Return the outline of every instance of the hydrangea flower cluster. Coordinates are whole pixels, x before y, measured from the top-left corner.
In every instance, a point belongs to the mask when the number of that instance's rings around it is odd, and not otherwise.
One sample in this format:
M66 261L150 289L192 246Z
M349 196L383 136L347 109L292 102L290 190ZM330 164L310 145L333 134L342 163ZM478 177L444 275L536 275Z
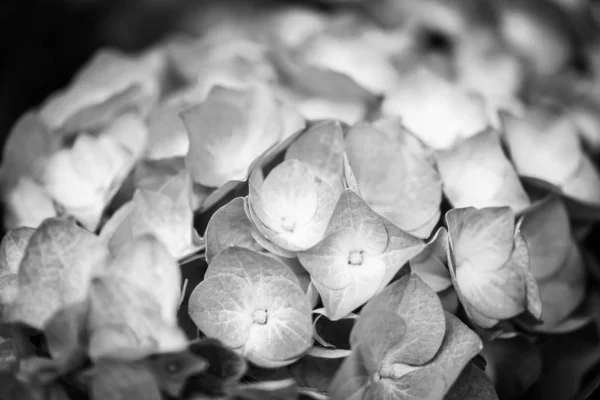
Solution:
M535 392L543 399L557 393L555 364L574 363L570 384L556 399L575 395L586 371L600 360L600 341L577 342L580 332L597 329L600 268L584 246L600 216L600 173L594 161L600 140L597 81L578 75L570 63L574 50L561 25L540 21L532 7L510 3L484 10L492 25L480 22L483 11L461 2L379 0L363 4L369 13L351 9L327 13L309 7L285 6L255 11L262 18L242 19L234 12L200 37L171 36L139 55L102 49L69 83L16 122L5 146L0 171L6 233L0 246L0 312L11 337L0 331L0 388L22 398L177 399L516 399ZM552 336L584 350L558 358L543 339ZM584 49L593 61L600 50L592 46ZM446 40L444 47L434 41L436 35Z

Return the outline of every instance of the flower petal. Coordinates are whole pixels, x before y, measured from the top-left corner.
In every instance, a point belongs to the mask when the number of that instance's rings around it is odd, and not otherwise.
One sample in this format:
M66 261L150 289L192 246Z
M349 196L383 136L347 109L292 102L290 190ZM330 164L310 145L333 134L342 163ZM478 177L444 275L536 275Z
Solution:
M459 208L472 206L477 208L509 206L516 214L531 204L522 186L514 169L503 153L498 135L494 130L489 129L459 143L451 149L437 151L435 155L438 167L444 188L444 192L454 207Z

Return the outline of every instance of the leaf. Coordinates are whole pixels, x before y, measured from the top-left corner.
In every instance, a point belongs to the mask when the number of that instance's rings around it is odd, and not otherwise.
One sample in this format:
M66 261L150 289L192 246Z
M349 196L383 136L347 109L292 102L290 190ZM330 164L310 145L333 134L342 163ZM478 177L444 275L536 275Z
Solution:
M186 339L183 333L177 326L177 310L179 305L181 273L175 260L158 240L150 236L142 236L118 252L112 262L108 265L106 273L95 279L90 295L90 309L88 318L89 342L89 354L91 359L137 360L154 353L175 352L185 349Z
M91 386L90 390L93 399L119 400L138 399L158 400L162 399L158 386L153 375L146 365L142 362L132 363L103 362L95 365L92 374Z
M171 396L176 397L180 395L188 378L193 375L196 375L205 372L209 367L208 361L198 356L188 350L176 353L162 354L150 358L147 363L155 378L156 383L162 391L167 393Z
M97 236L77 226L73 217L64 219L47 219L32 236L18 272L18 282L19 288L17 297L8 309L8 320L14 323L19 322L30 326L39 330L43 330L54 314L65 308L84 301L87 297L92 276L103 269L108 257L107 251Z
M191 182L188 174L184 171L171 177L157 191L142 189L137 190L131 203L127 203L115 213L109 222L104 226L100 236L107 242L112 254L116 254L122 248L136 238L148 234L156 236L167 248L174 257L183 258L198 251L203 246L203 242L193 227L193 212L190 200L191 192Z
M509 206L516 214L529 206L530 202L522 186L514 169L502 151L498 133L490 128L457 144L448 150L440 150L435 153L438 168L444 187L444 192L455 208L472 207L480 208Z
M504 399L517 399L524 395L527 391L538 379L542 370L542 360L539 352L535 345L529 340L523 336L519 335L509 339L501 339L485 342L482 354L486 358L487 364L486 372L494 383L498 396Z
M0 244L0 307L10 303L16 299L18 291L18 280L17 276L21 262L25 255L27 245L35 231L35 229L27 227L20 227L8 231L4 236Z
M448 251L448 235L445 227L440 227L428 244L426 244L422 252L410 260L411 271L417 275L436 292L441 292L452 286L450 274L447 267L448 263L447 253Z
M472 136L486 128L488 124L484 108L483 99L479 96L462 90L457 86L425 69L419 69L414 72L403 77L402 81L392 92L388 93L382 107L383 116L396 116L401 118L405 127L419 138L428 146L435 149L443 149L451 147L458 141Z
M210 219L206 229L206 260L210 263L215 256L225 249L233 246L242 247L257 251L261 251L261 248L252 237L252 232L254 228L251 222L248 218L244 210L244 198L237 197L216 211Z
M210 187L219 187L231 180L245 180L248 175L250 165L271 147L297 130L297 128L288 132L284 131L283 111L271 91L265 86L257 85L247 90L230 89L217 85L211 89L206 100L194 108L184 111L180 114L189 135L190 147L185 160L194 182ZM237 155L233 160L230 155L234 153ZM290 118L298 119L295 115Z
M194 289L189 302L189 314L196 324L207 336L222 340L225 345L238 351L255 364L266 367L282 366L291 363L312 345L312 326L308 299L300 287L297 279L293 273L276 258L239 247L230 247L217 255L207 269L204 280Z
M333 191L327 184L310 172L309 167L297 160L287 160L275 167L263 181L261 170L255 169L250 177L248 203L250 212L248 216L262 235L271 242L285 250L292 252L308 249L318 242L322 238L335 205L336 197Z
M548 107L536 107L531 109L522 119L506 116L504 122L507 142L513 162L520 175L536 178L546 181L558 187L568 196L582 202L596 205L600 204L600 176L589 158L583 152L578 134L578 129L572 120L565 114Z
M350 166L357 180L361 195L374 210L405 231L420 237L427 237L439 218L442 193L441 182L437 173L421 154L414 153L403 138L408 135L400 125L400 133L394 137L377 129L375 126L363 123L354 126L346 136L346 149Z
M498 395L495 390L493 384L484 372L480 369L472 364L469 364L463 371L448 393L444 398L446 400L495 400L499 399Z
M450 242L449 258L450 262L449 266L455 289L470 318L479 326L488 328L496 324L499 320L512 318L528 309L538 318L541 310L537 288L529 270L527 246L520 234L514 232L514 216L508 207L479 209L470 208L450 210L446 216Z

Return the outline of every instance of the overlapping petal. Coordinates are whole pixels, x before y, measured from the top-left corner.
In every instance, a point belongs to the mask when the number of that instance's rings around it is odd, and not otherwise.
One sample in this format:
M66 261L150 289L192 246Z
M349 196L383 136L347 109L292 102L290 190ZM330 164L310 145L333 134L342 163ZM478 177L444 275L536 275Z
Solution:
M181 114L183 120L189 135L190 147L185 160L194 182L210 187L217 188L232 180L246 180L251 163L273 146L303 127L304 123L299 117L286 112L271 90L265 86L258 85L246 90L231 89L221 86L214 86L210 91L205 101ZM290 118L294 121L291 128L289 122Z
M411 146L409 135L400 125L398 132L382 132L374 126L363 123L354 126L346 136L346 149L350 165L357 180L361 195L374 210L407 232L423 237L427 237L439 219L442 193L441 181L436 171L428 162L422 153Z
M88 353L92 359L131 360L142 359L151 354L182 351L186 346L187 340L183 332L177 325L177 311L179 306L181 273L177 262L160 241L149 235L139 237L118 251L112 261L108 264L104 273L95 278L91 286L87 331L89 335Z
M436 151L435 155L440 176L443 183L444 192L454 207L458 208L467 207L473 207L480 208L509 206L516 214L529 206L530 202L513 167L504 155L497 132L490 128L472 137L458 143L452 149Z
M276 167L264 179L260 169L254 170L249 180L248 216L255 225L257 229L266 239L284 250L295 252L307 249L313 246L323 237L334 208L337 198L330 186L313 174L307 165L295 159L291 159L283 162Z
M0 243L0 307L7 305L16 299L18 291L18 274L21 263L26 254L26 250L30 240L36 230L28 227L22 227L13 229L7 232Z
M132 57L115 50L105 50L100 52L75 76L67 89L51 96L42 106L40 111L42 118L52 130L61 128L67 123L75 118L83 118L77 114L88 113L102 103L113 101L127 91L135 87L139 92L135 99L144 99L136 101L142 109L158 100L160 88L160 77L165 67L166 60L161 52L152 50L138 57Z
M488 328L494 325L500 320L515 317L528 309L537 319L541 313L538 289L529 269L529 261L527 245L519 232L515 230L514 215L508 207L477 209L473 208L455 209L448 212L446 217L450 247L449 252L449 264L452 280L463 305L472 320L478 325Z
M456 380L464 367L482 348L481 340L457 318L443 311L442 306L434 291L414 274L406 274L369 301L363 309L351 335L352 352L339 369L330 387L331 399L353 398L370 399L416 399L421 398L442 399Z
M435 149L449 148L461 139L468 138L485 129L488 123L482 99L474 94L463 91L443 78L425 70L419 70L405 77L399 86L385 100L383 106L384 116L401 116L404 126L429 146Z
M25 324L42 331L54 315L62 310L86 301L93 276L103 270L108 259L108 252L101 240L92 233L78 226L73 218L53 218L45 221L30 238L18 271L18 295L8 310L8 320Z
M111 125L97 137L87 134L82 134L77 137L72 148L65 148L58 151L49 159L43 177L43 182L48 192L59 205L68 213L74 216L91 230L95 230L99 224L103 211L140 158L145 147L147 136L147 129L141 117L131 114L126 114L113 121Z
M417 275L435 291L440 292L452 286L451 277L448 268L448 234L445 228L441 227L432 238L425 246L422 252L415 257L410 261L411 271Z
M589 158L583 151L578 133L578 128L569 116L552 108L539 106L528 110L522 119L507 116L504 120L506 139L512 160L520 175L536 178L546 181L560 188L563 194L582 202L595 205L600 204L600 175Z
M328 184L336 193L341 193L343 189L344 147L344 140L342 127L340 123L336 121L320 121L311 126L296 139L288 148L285 155L285 159L296 159L304 163L309 166L314 174Z
M568 214L563 202L556 196L548 196L526 211L521 228L521 232L528 245L531 272L539 287L542 306L542 324L533 326L532 329L544 331L558 328L568 322L570 316L583 300L586 294L586 276L584 264L579 247L572 236Z
M342 318L367 301L384 287L405 264L405 263L422 249L423 243L418 239L393 226L371 209L361 197L350 189L346 189L340 197L328 225L324 239L311 248L298 253L298 259L311 276L312 281L321 295L329 319L334 320Z

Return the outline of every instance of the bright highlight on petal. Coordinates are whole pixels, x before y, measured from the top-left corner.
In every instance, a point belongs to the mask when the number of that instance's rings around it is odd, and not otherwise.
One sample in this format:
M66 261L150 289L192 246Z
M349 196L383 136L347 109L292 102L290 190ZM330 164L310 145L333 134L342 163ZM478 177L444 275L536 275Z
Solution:
M322 238L335 205L336 197L330 186L313 174L307 165L295 159L291 159L283 162L273 169L264 180L261 172L258 168L253 172L249 180L250 191L248 199L248 206L251 211L249 217L255 224L257 229L269 241L285 250L294 252L310 248Z
M451 147L458 141L472 136L486 128L488 123L484 108L483 100L476 95L463 91L458 87L426 70L421 69L404 78L400 84L385 100L383 106L383 114L390 117L400 116L405 127L413 133L426 144L435 149L443 149Z
M208 187L217 188L232 180L246 180L251 164L273 146L295 132L297 128L287 131L289 127L281 104L270 89L265 86L259 85L246 90L231 89L221 86L213 87L204 102L180 114L189 134L190 146L186 159L186 164L190 171L193 181Z
M493 129L489 129L459 143L451 149L436 151L435 156L439 172L444 188L444 192L454 207L458 208L469 207L477 207L475 208L509 206L516 214L531 204L514 169L503 153L498 134Z

